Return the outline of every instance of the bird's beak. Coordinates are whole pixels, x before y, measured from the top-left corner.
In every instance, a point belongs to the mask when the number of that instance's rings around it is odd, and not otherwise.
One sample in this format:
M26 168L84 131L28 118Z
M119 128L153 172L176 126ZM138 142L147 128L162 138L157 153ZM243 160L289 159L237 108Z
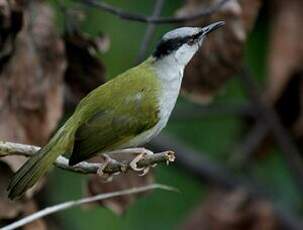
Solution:
M223 21L220 21L213 23L207 26L201 28L201 36L204 36L209 33L223 26L226 23Z

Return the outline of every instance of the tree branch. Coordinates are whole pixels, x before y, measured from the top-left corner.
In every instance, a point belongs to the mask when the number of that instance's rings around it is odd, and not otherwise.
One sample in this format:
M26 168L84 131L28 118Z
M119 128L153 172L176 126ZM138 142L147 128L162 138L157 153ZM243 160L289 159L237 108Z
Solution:
M34 213L33 214L19 220L0 229L3 230L11 230L16 229L34 221L41 218L51 214L81 205L90 203L110 198L126 195L144 192L149 190L160 189L170 191L178 191L174 188L169 186L158 184L154 184L150 185L134 188L119 191L107 193L99 194L95 196L83 198L82 199L70 201L51 206Z
M40 148L40 147L9 142L0 141L0 158L11 155L19 155L29 157L33 156ZM68 159L62 156L59 156L54 163L55 166L65 170L68 170L74 172L85 174L96 174L102 165L102 163L97 163L81 162L74 166L69 166ZM138 167L146 167L154 165L154 164L166 162L167 163L174 162L175 158L174 152L170 151L165 151L163 152L156 153L152 155L145 155L137 164ZM121 162L115 160L111 160L102 171L107 174L113 174L117 172L124 172L131 169L130 165L129 165L131 161Z
M231 0L221 0L213 5L205 9L200 10L196 13L189 16L161 17L146 16L141 14L128 12L123 10L123 9L116 7L104 2L105 1L87 0L82 0L81 3L88 6L101 10L114 15L122 19L144 23L159 24L163 24L184 23L186 22L195 20L200 18L201 17L210 15L217 11L225 4Z

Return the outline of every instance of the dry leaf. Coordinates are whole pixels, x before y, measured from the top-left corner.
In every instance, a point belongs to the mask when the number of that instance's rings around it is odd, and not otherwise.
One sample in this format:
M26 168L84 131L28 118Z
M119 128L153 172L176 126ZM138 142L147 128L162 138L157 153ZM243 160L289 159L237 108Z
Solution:
M72 34L66 34L64 37L67 59L68 64L67 69L65 73L66 93L66 100L68 108L72 108L76 106L80 100L82 98L95 88L105 82L105 68L101 61L96 54L104 51L108 49L109 43L109 39L105 35L101 35L95 38L92 38L79 32L75 32Z
M64 59L64 47L55 29L53 12L49 6L39 1L32 1L24 11L24 27L18 34L14 42L14 50L8 62L1 66L2 71L0 74L0 138L17 142L28 143L40 145L44 144L55 127L62 113L62 81L65 64Z
M28 224L23 227L24 230L46 230L47 228L45 223L42 219L38 219L38 220L32 222ZM29 200L24 203L24 211L23 209L24 216L27 216L32 214L38 211L38 207L37 206L33 200Z
M272 208L268 202L261 200L251 199L245 190L240 189L228 192L219 190L212 191L206 200L194 212L186 222L183 227L183 229L190 230L204 230L202 229L209 230L274 230L278 229L278 223Z
M46 5L39 2L29 4L36 12L31 12L28 8L24 9L24 26L14 41L14 49L7 63L3 64L0 76L0 139L23 143L27 143L40 145L45 143L56 126L62 112L62 86L61 82L63 77L64 63L64 49L54 26L54 15L50 8ZM24 163L25 158L14 156L4 159L14 171ZM35 13L35 17L31 16Z
M65 65L64 46L56 30L53 11L48 5L42 1L30 1L25 3L21 0L0 0L0 119L0 140L5 140L23 143L42 145L46 142L56 126L62 114L62 106L63 90L62 83ZM25 161L24 157L11 156L0 160L0 210L0 220L7 219L7 223L24 215L37 210L34 201L29 194L41 187L41 183L31 190L23 200L12 202L7 199L6 189L8 182L14 171L18 169ZM43 229L42 220L26 227L26 229Z
M111 182L104 183L104 179L97 175L90 176L87 187L89 195L94 195L102 193L112 192L125 189L142 186L148 185L153 183L153 176L151 172L144 176L137 176L139 174L129 170L126 174L122 174L115 176ZM119 215L123 214L129 206L135 202L137 198L148 193L134 194L112 198L104 200L98 202L99 205L104 206L110 209L114 212ZM102 162L101 157L95 157L93 162Z
M8 199L6 189L9 179L12 175L13 173L9 167L9 166L4 163L0 161L0 220L5 219L11 219L16 217L21 213L22 209L22 203L18 202L14 202Z
M7 31L11 31L11 37L15 37L14 39L6 42L14 43L10 55L6 62L1 62L0 85L0 139L23 143L27 143L41 145L45 143L56 126L62 114L62 84L63 72L65 64L64 59L64 47L55 29L53 12L49 6L39 1L33 1L25 8L23 8L15 2L9 5L17 7L9 10L6 24L17 27ZM24 157L7 157L5 160L14 171L24 163ZM19 12L17 19L23 14L23 23L14 18L15 11ZM7 40L3 37L1 33L1 42ZM22 30L18 31L21 23L23 25ZM19 22L15 26L16 20ZM5 49L3 45L1 48Z
M183 92L197 102L204 103L211 101L216 92L223 86L225 82L237 73L242 64L244 47L249 32L252 28L261 4L261 0L230 0L220 10L208 17L204 17L194 22L186 24L192 26L204 26L212 22L220 20L224 20L226 24L223 29L216 31L208 36L200 50L191 61L185 70L185 74L183 82ZM185 6L177 13L180 15L189 15L206 8L211 4L215 4L219 0L187 0Z
M300 29L303 25L303 17L302 13L303 9L303 2L299 0L284 1L282 0L275 0L270 3L271 9L271 29L268 62L268 75L266 92L264 97L267 101L275 106L279 114L284 125L293 129L296 136L303 136L303 69L302 65L303 61L303 48L302 39L303 33Z
M25 199L14 201L8 200L6 188L9 181L13 173L9 166L3 162L0 161L0 221L3 221L3 224L11 222L18 219L23 216L26 216L38 211L35 201L32 199ZM42 230L46 229L46 227L43 220L41 218L40 220L33 222L27 225L22 229L31 230Z
M19 2L3 0L0 0L0 71L1 71L4 64L7 63L14 49L14 43L16 36L21 29L23 24L23 13L21 9L21 3Z
M302 14L303 8L303 2L299 0L284 1L282 0L273 0L271 6L271 29L268 62L268 85L267 94L271 101L276 101L283 91L291 78L299 72L303 71L302 65L303 59L303 45L301 40L303 35L303 32L299 29L303 24L303 18Z

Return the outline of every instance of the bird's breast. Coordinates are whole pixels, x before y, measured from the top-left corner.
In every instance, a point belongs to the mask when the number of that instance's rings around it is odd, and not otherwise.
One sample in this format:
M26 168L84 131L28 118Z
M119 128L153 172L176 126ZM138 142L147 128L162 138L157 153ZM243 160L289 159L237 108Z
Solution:
M163 124L164 128L170 116L172 111L174 108L180 91L182 78L181 74L183 73L179 72L175 74L179 76L171 77L170 79L162 80L161 94L159 98L159 115L160 119L159 123Z
M159 92L158 98L159 114L158 113L159 120L154 127L151 128L138 135L134 138L128 143L122 147L137 146L144 144L148 142L154 137L158 135L165 127L168 121L172 111L174 109L180 90L182 78L182 76L176 76L169 81L161 82L161 88ZM182 74L182 72L181 72L177 74Z

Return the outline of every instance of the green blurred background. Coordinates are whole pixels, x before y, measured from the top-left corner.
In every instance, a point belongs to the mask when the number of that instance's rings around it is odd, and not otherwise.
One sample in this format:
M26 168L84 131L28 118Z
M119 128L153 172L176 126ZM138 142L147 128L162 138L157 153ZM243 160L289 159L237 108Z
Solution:
M141 198L121 216L117 216L110 210L99 207L91 209L76 208L57 214L65 229L88 229L92 230L103 229L173 229L178 227L198 204L205 198L209 188L184 170L172 165L168 167L159 166L155 169L155 176L157 182L173 186L181 190L181 193L173 193L161 191L154 191L151 195ZM164 131L180 139L197 150L202 150L208 153L210 158L228 166L232 153L242 136L245 124L239 118L230 116L226 117L208 117L189 121L171 120ZM80 28L89 34L96 35L101 31L109 35L111 42L111 49L105 54L100 56L106 67L108 78L115 76L133 66L147 25L139 23L121 20L114 16L95 10L88 10L88 16ZM273 199L279 204L294 209L300 209L301 205L298 192L295 187L283 160L279 154L271 154L255 163L250 171L251 176L260 182L273 193ZM267 47L268 25L266 14L262 12L247 44L245 55L246 61L251 67L261 84L264 79ZM50 198L47 205L61 202L72 199L80 198L85 190L85 177L57 169L51 173L47 194ZM214 102L220 104L246 102L246 97L236 76L230 80L216 98ZM107 2L127 10L149 15L153 8L154 0L126 0L122 1L114 0L107 0ZM162 15L171 15L182 6L183 0L166 0ZM163 33L174 27L166 25L159 25L148 52L149 54ZM183 98L179 98L177 107L188 106L197 106ZM53 1L52 3L57 12L58 18L58 28L62 28L62 15Z

